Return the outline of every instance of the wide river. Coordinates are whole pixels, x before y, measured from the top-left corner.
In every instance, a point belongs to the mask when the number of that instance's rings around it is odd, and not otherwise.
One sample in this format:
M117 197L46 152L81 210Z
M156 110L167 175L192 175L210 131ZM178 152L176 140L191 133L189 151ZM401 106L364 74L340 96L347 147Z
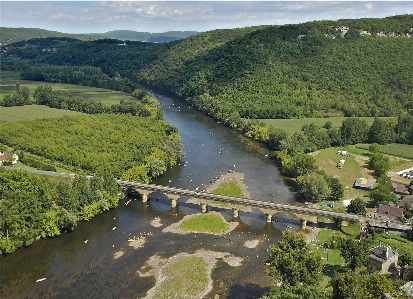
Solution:
M229 253L243 259L241 266L233 267L219 259L211 275L214 289L204 298L258 298L265 294L271 282L266 274L264 262L268 255L267 250L270 245L276 243L287 224L297 229L300 222L294 219L282 220L269 224L265 222L265 215L255 208L252 212L240 212L239 218L233 219L231 211L219 210L227 220L240 223L230 237L201 234L180 235L162 232L162 229L188 215L201 212L199 206L185 203L185 198L180 199L178 207L172 209L165 195L152 193L147 204L142 204L140 198L126 198L120 201L118 208L104 213L87 222L81 222L74 231L52 239L43 239L36 241L27 248L22 248L10 255L0 257L0 298L143 298L156 283L154 275L144 276L137 272L148 268L146 262L153 256L168 258L180 253L193 253L201 249ZM294 203L294 195L279 173L273 154L264 147L217 123L177 99L155 94L162 105L165 120L177 128L182 139L185 156L176 167L170 169L154 183L190 189L201 188L231 169L245 174L245 181L252 198L285 203ZM143 248L132 248L126 239L144 232L151 232ZM151 226L151 220L158 215L161 219L162 227ZM247 240L258 240L258 245L252 249L244 245ZM39 278L47 278L42 281L36 282Z

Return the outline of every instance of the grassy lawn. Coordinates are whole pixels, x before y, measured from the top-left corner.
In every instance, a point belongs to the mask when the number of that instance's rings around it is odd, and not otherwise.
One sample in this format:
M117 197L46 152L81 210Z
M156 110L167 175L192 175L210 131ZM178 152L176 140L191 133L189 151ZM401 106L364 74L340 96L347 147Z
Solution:
M233 180L231 181L222 183L215 189L210 192L214 194L223 195L237 197L244 197L244 195L241 188L237 182L235 181L237 180Z
M84 114L79 112L52 108L46 106L38 105L28 105L24 106L0 107L0 123L7 122L14 122L18 121L39 119L48 118L56 118L64 116L71 116L80 114Z
M188 257L174 263L167 269L166 278L157 288L153 295L153 298L194 298L202 292L208 285L208 281L207 264L201 257Z
M329 120L334 128L340 128L343 121L348 117L332 117L330 118L313 118L291 119L259 119L264 123L269 126L274 126L274 127L283 129L290 134L296 132L300 132L303 125L307 124L308 125L313 123L322 128L326 122ZM365 119L369 127L374 121L374 117L360 117L361 119ZM384 118L397 119L394 117L382 117Z
M76 96L80 98L92 100L97 102L101 102L106 105L118 104L122 99L127 100L137 100L129 94L118 91L115 91L107 89L84 86L67 84L53 83L42 81L36 81L20 80L20 74L16 72L3 71L1 72L0 93L0 99L5 95L14 93L16 88L15 84L19 80L21 88L23 86L28 87L32 95L37 87L41 85L47 85L51 86L53 90L63 90L74 96Z
M353 188L353 185L357 178L363 177L362 169L357 161L353 155L343 157L337 154L337 148L329 148L327 149L319 150L315 156L318 165L322 169L327 173L335 178L339 179L342 184L344 188L344 194L343 198L345 199L358 197L362 197L368 193L367 191L359 189ZM336 165L340 159L344 159L345 163L342 169L338 169Z
M343 234L338 231L329 229L321 229L317 236L317 240L318 241L311 243L315 245L314 247L316 252L317 252L322 256L324 265L337 266L343 265L345 261L341 254L340 250L336 249L330 249L330 248L325 250L324 246L323 246L327 241L333 234Z
M342 226L341 229L345 234L352 236L358 236L360 232L360 225L359 221L354 221L353 223L349 222L347 226Z
M198 214L184 220L180 225L179 228L188 231L194 231L210 233L222 233L226 231L229 227L229 226L223 219L221 215L211 214Z

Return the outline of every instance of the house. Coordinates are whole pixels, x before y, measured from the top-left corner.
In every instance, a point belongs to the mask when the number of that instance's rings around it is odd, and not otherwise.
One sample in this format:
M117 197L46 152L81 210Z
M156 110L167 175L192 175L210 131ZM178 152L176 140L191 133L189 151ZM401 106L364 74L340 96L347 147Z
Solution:
M398 274L400 268L397 263L398 263L398 253L392 250L390 246L385 246L380 243L380 245L370 249L370 254L368 264L376 268L382 274L390 272L397 272Z
M388 206L390 205L385 205L379 204L379 207L377 213L377 217L375 218L380 218L390 220L394 220L399 221L400 218L403 218L403 208Z
M375 181L376 180L372 179L359 178L355 181L354 186L354 187L366 189L372 189L374 185Z
M17 154L13 154L8 152L0 152L0 166L8 164L8 163L13 164L17 163L18 159L18 155Z
M395 192L401 194L409 194L408 186L396 182L392 182L392 186Z
M413 206L413 195L407 195L398 203L398 207L403 208L405 204L407 204L411 206L412 208Z

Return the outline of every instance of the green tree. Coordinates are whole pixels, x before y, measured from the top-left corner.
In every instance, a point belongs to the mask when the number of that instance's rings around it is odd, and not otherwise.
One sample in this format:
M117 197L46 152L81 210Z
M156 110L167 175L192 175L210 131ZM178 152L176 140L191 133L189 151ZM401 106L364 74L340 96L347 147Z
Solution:
M364 201L360 198L358 197L354 199L353 199L347 207L347 212L349 213L366 216L366 205Z
M347 145L349 144L364 143L367 139L368 127L367 122L363 119L358 118L354 117L351 117L346 119L342 122L341 131L341 137L343 144Z
M341 254L344 258L347 264L351 270L355 270L356 268L365 267L367 266L367 264L370 252L369 251L369 244L366 240L361 240L347 239L345 243L341 246Z
M282 151L279 156L282 162L283 172L288 175L294 177L302 176L309 173L315 171L317 167L315 161L316 161L314 157L303 153L298 153L291 157L286 151Z
M330 196L334 199L340 199L344 194L344 188L339 179L331 177L325 177L325 179L327 183L329 188L330 188L331 192Z
M153 156L149 156L145 158L144 163L144 168L145 168L148 175L152 178L156 178L166 171L166 166L164 161L160 159Z
M313 250L306 242L303 236L291 230L287 230L283 232L282 237L278 244L271 246L270 255L267 261L270 265L268 269L269 275L283 286L313 285L319 282L322 267L321 256L315 252Z
M286 287L287 286L281 286L273 285L270 290L267 296L265 296L261 299L304 299L302 298L309 299L326 299L330 298L329 294L321 288L319 286L315 286L303 284L304 285L298 285Z
M319 174L315 172L312 172L298 178L298 183L300 188L299 192L307 199L318 202L327 197L331 195L331 190L328 185L323 175Z
M122 175L121 179L124 180L136 182L149 183L150 181L150 179L147 174L145 167L141 166L136 166L129 169Z
M397 124L389 120L379 119L381 118L375 118L375 119L372 125L369 130L368 135L368 142L370 143L387 144L395 142L396 138L396 135L395 128Z
M390 159L386 156L385 156L381 153L377 152L373 152L370 156L368 163L369 167L374 171L377 177L384 175L390 170Z

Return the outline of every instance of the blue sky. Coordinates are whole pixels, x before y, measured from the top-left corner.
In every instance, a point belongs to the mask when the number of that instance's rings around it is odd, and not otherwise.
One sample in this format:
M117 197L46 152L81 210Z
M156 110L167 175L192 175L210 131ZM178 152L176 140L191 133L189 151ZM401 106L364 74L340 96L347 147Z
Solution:
M226 28L235 28L259 25L276 25L292 23L302 23L307 21L328 19L333 20L347 18L384 17L399 14L413 14L413 1L296 1L105 1L6 1L0 0L1 17L0 21L1 27L15 27L38 28L68 33L98 33L113 30L132 30L144 32L189 31L205 31Z

